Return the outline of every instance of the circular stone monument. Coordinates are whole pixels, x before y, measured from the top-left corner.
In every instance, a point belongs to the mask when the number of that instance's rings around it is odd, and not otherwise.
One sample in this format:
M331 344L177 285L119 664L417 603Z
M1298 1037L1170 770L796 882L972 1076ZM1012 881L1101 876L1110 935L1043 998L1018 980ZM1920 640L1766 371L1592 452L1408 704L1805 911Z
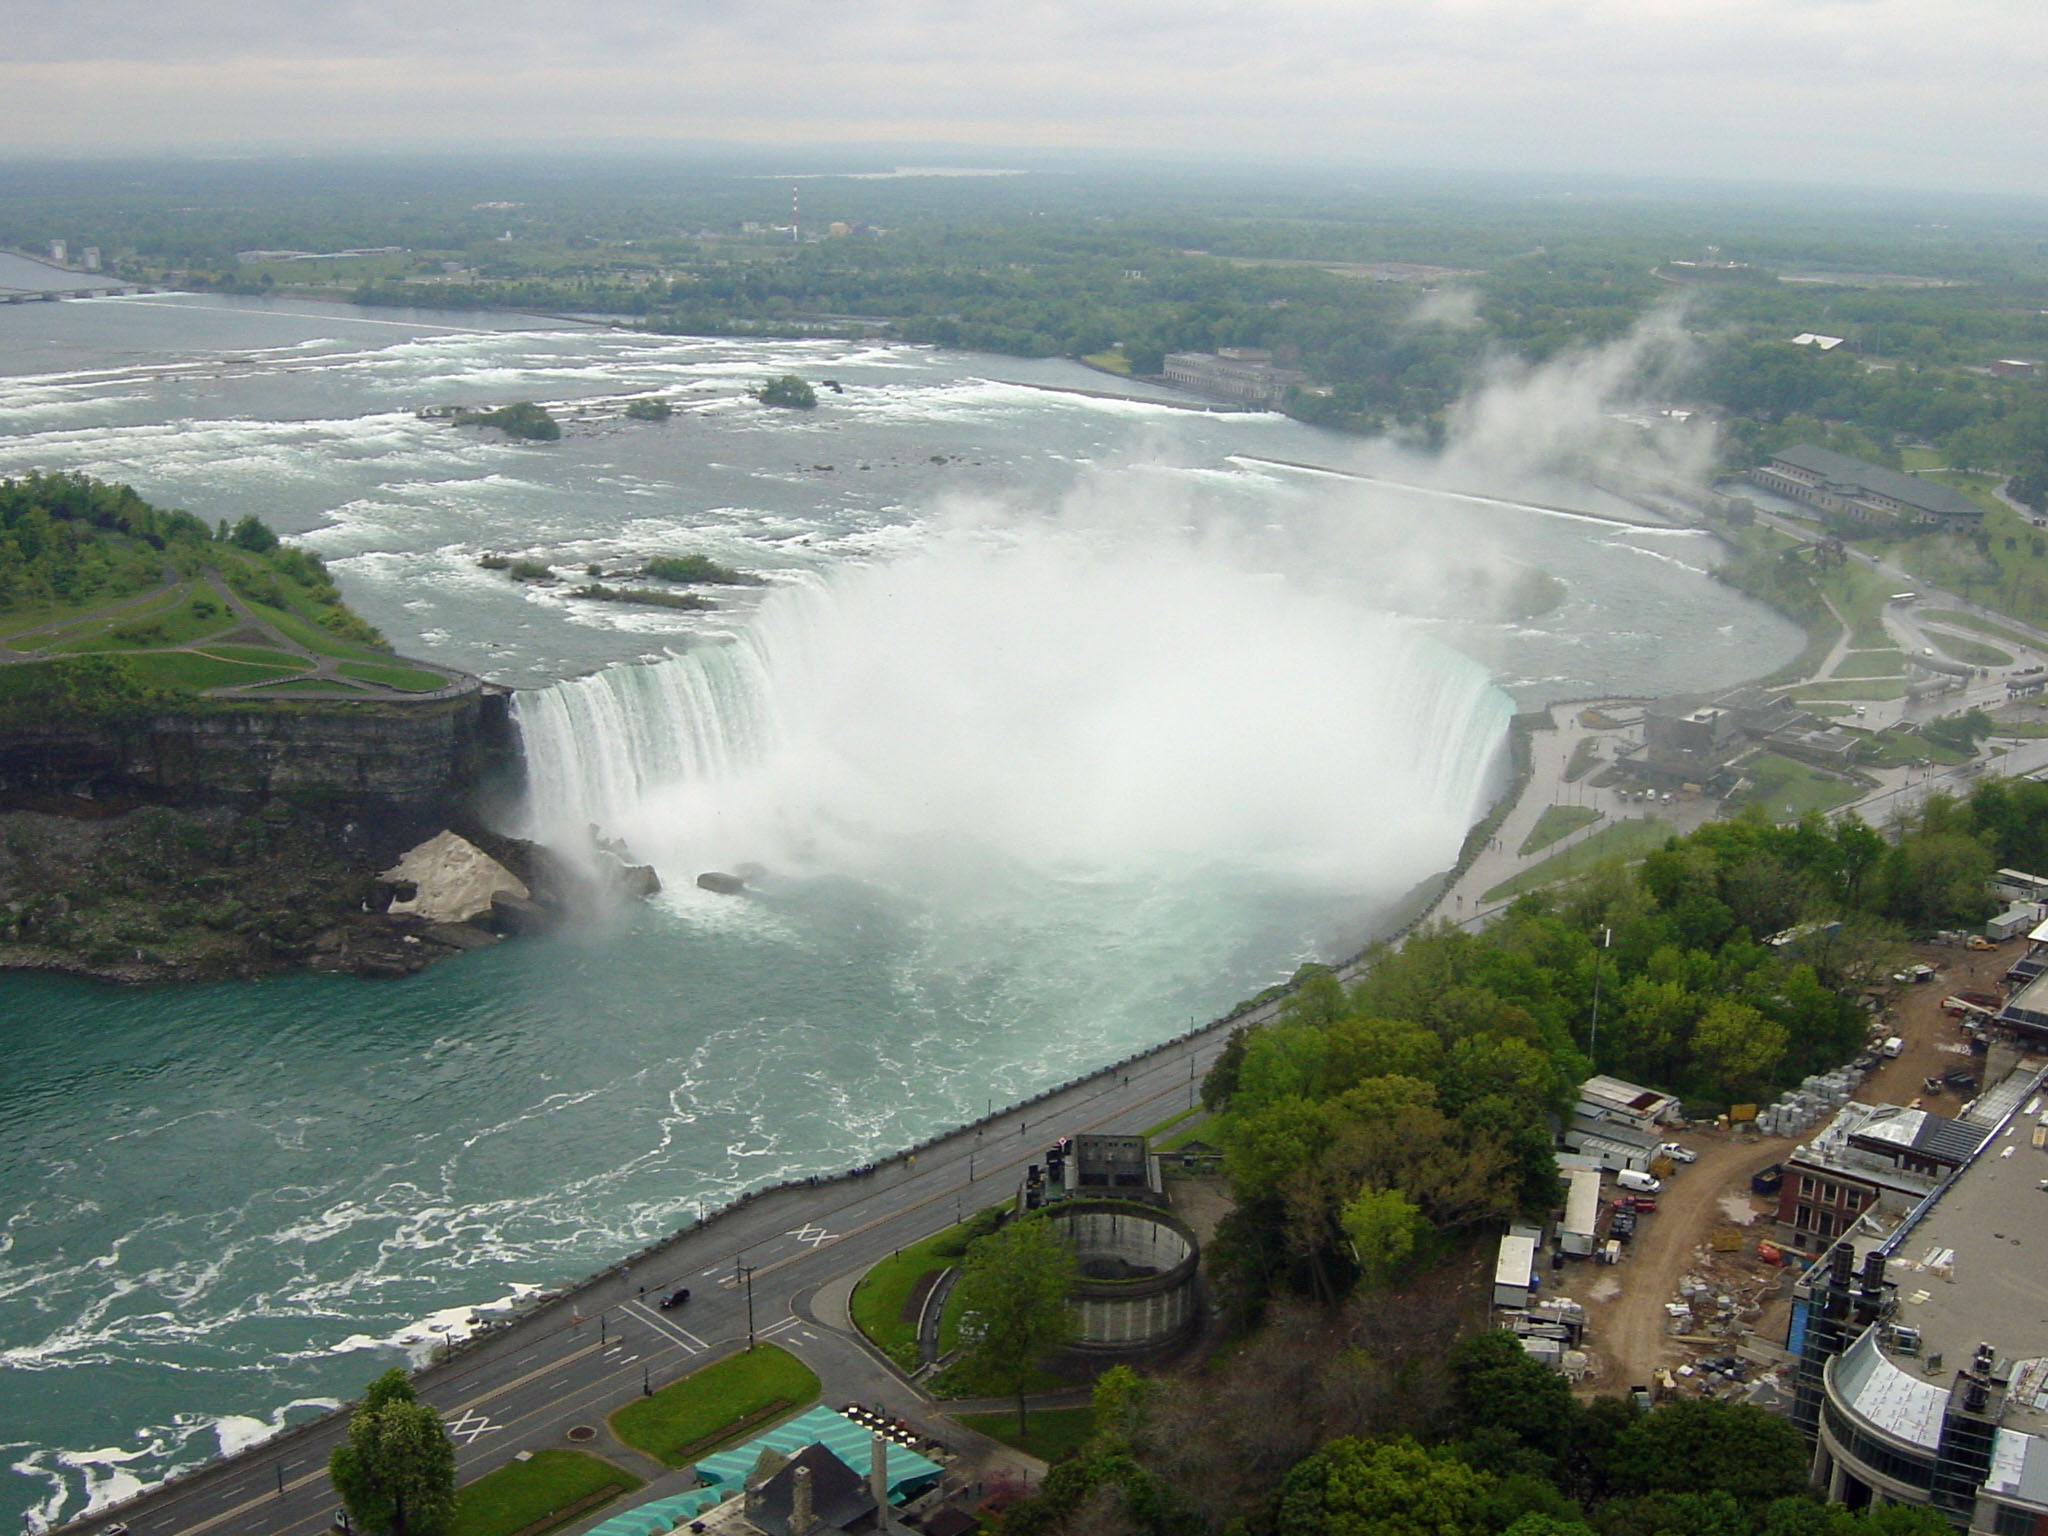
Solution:
M1076 1253L1080 1276L1072 1291L1077 1327L1069 1347L1093 1353L1144 1352L1175 1341L1193 1326L1197 1318L1195 1284L1200 1251L1193 1233L1183 1222L1165 1211L1120 1201L1084 1199L1062 1203L1045 1214Z

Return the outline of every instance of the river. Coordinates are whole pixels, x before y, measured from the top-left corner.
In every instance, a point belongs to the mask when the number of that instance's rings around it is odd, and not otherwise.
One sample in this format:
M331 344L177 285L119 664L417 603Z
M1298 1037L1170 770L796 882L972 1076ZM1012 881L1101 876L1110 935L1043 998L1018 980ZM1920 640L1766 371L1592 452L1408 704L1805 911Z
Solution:
M1791 628L1709 579L1710 538L1336 480L1265 460L1421 475L1426 465L1265 414L1205 414L1091 394L1114 384L1078 366L870 344L658 338L547 322L152 294L0 309L0 473L80 469L213 519L255 513L324 554L349 600L403 650L516 686L535 776L523 828L622 835L668 882L658 899L385 984L330 977L126 992L41 976L0 976L0 1363L0 1522L52 1523L335 1402L443 1328L594 1267L747 1187L862 1161L1188 1027L1312 958L1354 950L1414 883L1446 865L1495 786L1509 710L1556 697L1701 688L1769 670L1798 648ZM588 602L478 566L485 553L543 560L568 576L695 552L762 576L704 615ZM566 430L544 446L418 418L421 406L544 401ZM821 385L815 413L759 407L746 386L788 370ZM697 891L695 872L745 862L763 871L743 901ZM1527 500L1600 512L1618 505L1570 484L1517 482ZM623 402L659 391L678 406L668 423L627 422ZM1536 571L1562 599L1533 618L1508 613Z

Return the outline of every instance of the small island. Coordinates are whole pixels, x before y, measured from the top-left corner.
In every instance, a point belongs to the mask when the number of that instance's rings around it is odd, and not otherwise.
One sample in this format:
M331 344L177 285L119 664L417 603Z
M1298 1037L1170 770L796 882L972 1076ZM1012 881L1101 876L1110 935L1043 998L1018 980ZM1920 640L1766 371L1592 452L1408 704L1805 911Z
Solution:
M562 436L560 425L546 408L532 402L518 402L487 411L456 409L449 418L457 425L494 427L515 439L535 441L554 441Z
M751 392L761 404L777 407L804 410L814 409L817 404L816 391L797 374L785 374L764 381Z
M666 398L655 396L636 398L626 404L624 415L630 420L650 422L667 421L673 413L672 405Z

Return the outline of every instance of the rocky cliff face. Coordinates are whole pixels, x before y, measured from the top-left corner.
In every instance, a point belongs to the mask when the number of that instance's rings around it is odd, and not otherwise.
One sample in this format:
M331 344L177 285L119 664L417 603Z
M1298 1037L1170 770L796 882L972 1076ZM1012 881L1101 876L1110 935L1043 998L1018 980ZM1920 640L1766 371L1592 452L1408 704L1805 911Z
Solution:
M48 808L63 799L251 809L280 800L324 813L367 817L395 841L515 790L521 766L516 735L502 690L481 687L460 697L409 705L295 704L166 715L103 725L57 722L0 729L0 808Z

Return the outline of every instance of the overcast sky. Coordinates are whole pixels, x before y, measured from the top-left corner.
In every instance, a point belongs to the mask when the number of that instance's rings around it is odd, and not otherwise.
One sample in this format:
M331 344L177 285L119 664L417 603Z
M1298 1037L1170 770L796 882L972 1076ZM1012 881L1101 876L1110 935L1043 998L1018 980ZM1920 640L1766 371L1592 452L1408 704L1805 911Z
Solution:
M656 141L1100 148L1418 167L1527 168L2048 192L2048 6L2041 0L1268 0L591 0L438 0L401 6L389 0L12 0L0 16L0 153L271 149Z

